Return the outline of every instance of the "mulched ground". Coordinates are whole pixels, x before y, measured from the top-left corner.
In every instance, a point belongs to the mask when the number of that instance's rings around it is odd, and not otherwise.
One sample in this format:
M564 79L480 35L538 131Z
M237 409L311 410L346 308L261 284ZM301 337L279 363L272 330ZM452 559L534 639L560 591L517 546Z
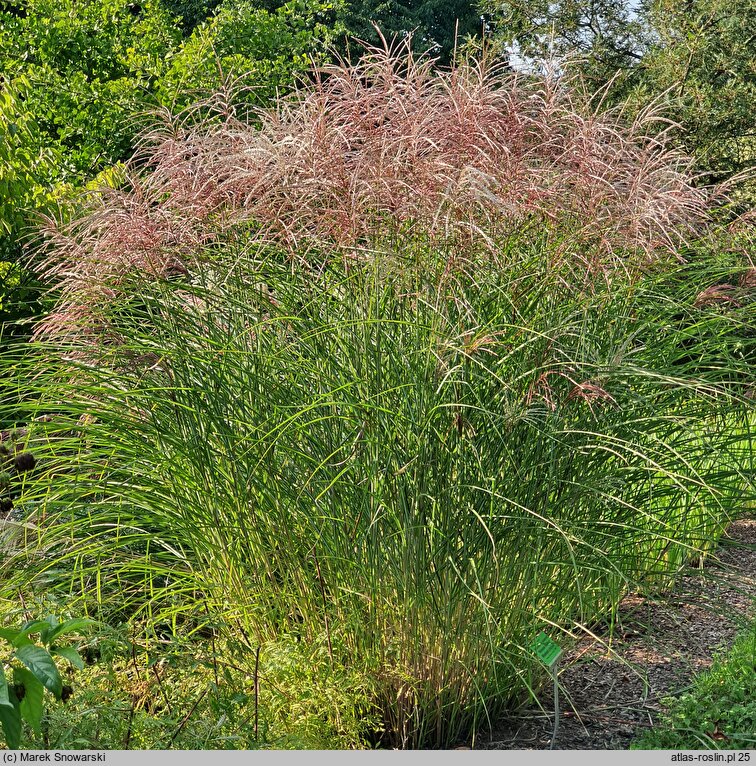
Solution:
M710 666L713 654L732 645L736 633L754 616L756 593L756 520L740 520L731 525L716 554L705 559L703 568L691 568L672 592L657 602L634 596L627 597L621 604L619 621L609 648L601 636L583 638L561 661L561 717L555 749L626 749L638 732L651 725L662 710L660 698L685 690L694 675ZM549 749L553 729L553 701L550 690L544 690L540 699L543 710L535 707L499 722L490 738L484 736L476 744L476 749Z

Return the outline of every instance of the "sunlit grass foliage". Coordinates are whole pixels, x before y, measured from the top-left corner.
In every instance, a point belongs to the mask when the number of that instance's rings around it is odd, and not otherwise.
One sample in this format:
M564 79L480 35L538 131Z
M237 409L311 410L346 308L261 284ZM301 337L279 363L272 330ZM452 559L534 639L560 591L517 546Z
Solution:
M7 539L50 588L64 580L79 595L95 593L112 610L190 625L206 611L246 638L249 650L292 636L319 653L323 671L347 667L364 671L366 698L384 720L383 742L402 745L449 744L528 692L537 672L528 644L539 629L578 631L612 610L627 587L660 587L691 555L708 547L742 504L750 476L746 368L728 348L736 316L709 315L704 335L681 347L678 325L695 310L693 290L674 297L655 280L634 288L597 285L592 293L571 294L552 284L535 254L517 272L483 268L459 278L452 296L421 280L410 291L376 266L345 270L338 260L316 276L240 253L218 257L189 280L144 284L125 312L112 318L122 342L83 362L36 358L40 411L53 419L37 428L35 446L43 467L18 503L25 524Z
M274 687L284 646L302 669L302 701L329 680L349 678L351 692L323 711L323 725L370 743L408 747L450 745L485 727L499 710L529 698L542 676L529 644L539 631L574 634L612 613L626 590L663 588L688 558L708 549L753 494L750 450L753 270L734 253L676 252L674 244L705 226L707 198L686 176L684 160L643 124L624 132L613 118L589 112L563 83L527 83L472 67L442 76L411 60L376 53L355 69L338 68L252 127L221 108L218 120L176 123L146 140L146 165L119 191L105 191L85 218L50 230L46 267L61 300L16 371L37 419L25 438L38 460L34 475L14 482L14 515L3 533L7 587L60 589L116 620L134 617L190 633L211 622L241 647L236 663Z

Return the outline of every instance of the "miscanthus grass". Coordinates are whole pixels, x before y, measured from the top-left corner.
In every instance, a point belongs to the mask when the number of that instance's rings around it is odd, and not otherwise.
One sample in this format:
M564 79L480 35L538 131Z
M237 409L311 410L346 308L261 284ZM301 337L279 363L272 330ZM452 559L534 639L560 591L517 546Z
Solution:
M525 78L471 61L443 74L407 52L373 51L358 64L329 67L272 110L246 119L223 93L187 115L164 117L118 183L48 225L41 262L55 304L29 348L8 358L7 407L23 405L33 421L23 444L38 459L34 472L8 478L14 508L2 531L5 588L53 590L107 618L200 635L207 625L224 631L236 665L269 690L281 688L281 673L303 679L286 703L289 719L312 718L312 700L333 699L317 715L345 741L408 747L447 746L486 728L497 712L534 694L544 674L529 647L539 630L569 637L610 616L628 589L659 590L692 557L711 549L728 520L752 498L752 300L755 283L747 255L681 249L707 229L713 194L693 183L688 160L671 146L650 111L628 126L563 80Z
M409 747L450 745L485 727L500 709L525 700L542 675L528 645L539 631L574 635L612 612L627 589L660 589L688 559L707 550L752 494L746 287L738 307L699 300L691 275L703 269L689 265L633 285L599 279L590 290L569 290L550 274L547 255L522 242L520 264L458 273L453 291L417 274L410 284L383 267L380 252L369 266L356 268L335 257L316 273L295 269L258 247L217 254L189 278L134 280L132 302L109 316L112 342L79 357L77 346L33 349L26 379L41 420L28 438L39 459L36 477L17 497L18 521L6 529L4 577L11 585L64 589L83 603L98 601L111 618L143 618L188 632L209 620L245 646L237 661L253 672L258 650L262 683L275 683L275 648L294 641L322 677L358 670L367 742ZM333 727L342 713L336 705L323 713Z

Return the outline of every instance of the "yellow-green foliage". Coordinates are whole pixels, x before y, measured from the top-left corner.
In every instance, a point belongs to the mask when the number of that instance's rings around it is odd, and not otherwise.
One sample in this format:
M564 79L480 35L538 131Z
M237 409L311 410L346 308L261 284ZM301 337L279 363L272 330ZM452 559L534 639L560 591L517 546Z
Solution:
M27 101L32 92L29 80L25 77L20 77L12 82L3 82L0 88L0 237L18 231L25 220L25 214L29 208L43 206L47 198L44 182L56 157L53 151L46 146L38 124L28 110Z
M257 104L269 104L278 93L291 87L295 74L306 71L314 61L321 61L338 28L327 24L340 4L339 0L319 0L315 2L291 0L274 10L266 10L250 0L223 3L214 16L198 27L172 58L159 89L161 102L171 105L188 103L199 93L210 93L225 76L232 79L243 75L242 82L251 87L247 97Z

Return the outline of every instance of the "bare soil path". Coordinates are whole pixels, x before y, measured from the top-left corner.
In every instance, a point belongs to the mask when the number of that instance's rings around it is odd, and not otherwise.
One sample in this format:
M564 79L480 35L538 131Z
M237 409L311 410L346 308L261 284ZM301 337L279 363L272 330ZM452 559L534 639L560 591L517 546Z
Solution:
M583 638L561 661L561 707L560 726L555 749L626 749L638 732L651 725L662 710L661 698L685 690L695 674L709 667L714 653L732 646L735 635L756 613L756 519L744 519L731 524L716 553L705 559L703 568L690 568L673 591L657 602L630 595L621 604L618 624L609 648L601 635ZM543 710L536 707L499 722L490 737L482 737L475 746L481 749L549 749L553 727L553 700L550 691L545 689L540 700Z

